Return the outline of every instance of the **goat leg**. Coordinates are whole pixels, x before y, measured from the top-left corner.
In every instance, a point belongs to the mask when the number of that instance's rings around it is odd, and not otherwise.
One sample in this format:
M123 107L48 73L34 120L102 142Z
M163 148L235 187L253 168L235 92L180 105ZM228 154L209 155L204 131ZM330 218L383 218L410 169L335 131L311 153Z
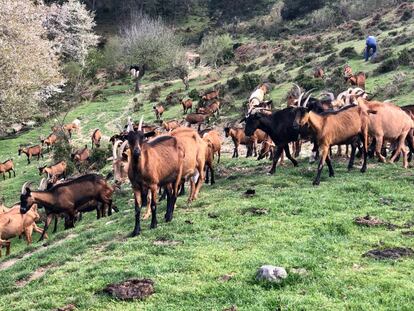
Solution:
M157 208L156 204L157 200L157 187L158 186L155 185L151 186L151 193L152 197L151 198L151 215L152 213L150 229L153 229L157 227L156 208Z
M295 167L298 166L298 162L293 158L290 152L289 145L290 144L286 144L284 147L284 150L287 157L292 163Z
M283 151L284 146L277 146L277 148L275 154L273 158L273 161L271 169L269 172L269 174L274 174L276 170L276 166Z
M351 153L350 158L348 163L348 167L347 168L349 172L353 167L354 165L355 156L357 147L357 145L358 144L354 143L352 144L351 145Z
M326 162L328 167L329 173L329 177L334 177L334 172L330 157L329 154L326 158Z
M134 237L140 234L141 229L140 222L141 200L141 191L137 190L134 191L135 209L135 226L133 232L131 233L131 237Z
M318 167L317 171L317 175L313 183L313 185L319 185L320 183L320 179L322 171L324 166L325 160L327 158L329 151L329 146L323 146L322 154Z
M53 215L54 214L47 214L47 217L45 221L45 225L43 231L39 240L40 241L42 241L44 238L47 231L49 225L52 219Z
M56 233L57 231L58 217L59 216L55 214L54 216L53 214L54 220L54 228L52 232L52 233Z

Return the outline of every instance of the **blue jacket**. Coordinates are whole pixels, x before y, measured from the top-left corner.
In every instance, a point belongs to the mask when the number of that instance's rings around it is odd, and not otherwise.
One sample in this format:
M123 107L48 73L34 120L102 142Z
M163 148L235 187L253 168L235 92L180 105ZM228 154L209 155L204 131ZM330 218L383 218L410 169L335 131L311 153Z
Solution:
M376 46L377 45L376 38L373 36L368 36L368 38L366 40L366 45L372 46Z

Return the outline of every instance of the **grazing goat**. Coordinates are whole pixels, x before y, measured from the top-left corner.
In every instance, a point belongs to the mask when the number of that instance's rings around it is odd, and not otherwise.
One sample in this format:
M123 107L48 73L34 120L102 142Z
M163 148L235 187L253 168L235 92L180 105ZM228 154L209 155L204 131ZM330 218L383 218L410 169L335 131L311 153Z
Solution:
M261 148L259 152L258 159L259 160L269 157L269 159L272 159L275 153L275 145L269 137L268 139L262 142ZM282 155L283 157L283 154Z
M249 136L247 136L242 128L229 127L225 127L224 129L225 135L225 137L231 137L233 141L234 145L234 149L232 157L235 158L239 157L238 149L240 145L245 145L247 149L246 157L252 156L253 151L254 147L253 146L254 140Z
M384 141L396 142L397 144L394 154L390 160L391 164L400 154L402 150L403 154L403 167L407 169L408 165L407 157L408 151L406 150L405 143L406 139L414 126L413 120L411 118L406 112L399 107L391 103L384 103L376 101L368 101L362 98L358 98L358 105L365 105L370 109L375 110L377 114L369 114L369 135L375 138L376 145L375 152L381 162L386 162L385 157L381 154L381 150Z
M11 177L11 172L13 172L15 178L16 176L14 168L14 164L12 159L9 159L2 163L0 163L0 175L2 172L4 181L5 179L5 173L8 172L9 176L10 179Z
M41 156L43 159L42 148L40 145L34 145L36 146L26 147L20 147L18 150L18 155L21 156L21 152L22 153L26 154L28 163L29 164L32 162L30 161L33 156L37 156L37 160L39 161Z
M75 152L71 154L71 158L74 162L78 163L82 163L88 160L90 155L90 153L87 145L85 145L85 146L83 149L77 150Z
M92 149L93 149L95 145L98 149L100 146L100 142L102 138L102 134L100 130L99 129L95 129L91 137L92 143Z
M189 109L190 111L192 111L193 102L192 99L188 99L184 100L184 99L181 101L183 109L183 114L187 114Z
M157 120L160 120L161 119L163 114L165 110L163 106L161 105L156 105L158 106L153 106L154 112Z
M316 67L314 73L314 78L324 79L325 74L323 68L321 67Z
M200 131L201 125L205 123L209 119L209 115L207 114L195 113L191 113L186 115L185 120L190 128L191 125L197 125L198 123L198 131Z
M56 133L57 132L54 132L50 134L49 135L46 139L41 140L42 146L45 145L46 145L48 150L53 145L58 141L58 137Z
M207 143L211 143L213 151L213 157L216 152L218 156L217 163L220 163L221 151L221 145L222 143L220 133L216 130L209 130L201 133L200 134L203 140L207 142Z
M45 174L50 178L56 178L56 179L62 176L64 179L66 176L67 163L65 161L61 161L59 162L54 164L50 166L47 166L39 167L39 175Z
M79 122L75 122L76 120L71 123L63 125L63 129L63 130L68 132L70 139L72 136L72 132L75 131L79 130L80 120ZM51 128L53 132L57 132L62 129L62 127L56 125Z
M162 124L163 128L167 131L171 131L175 129L180 127L181 125L178 121L174 120L169 120L171 121L164 121Z
M365 89L366 74L363 72L358 72L357 74L353 74L352 72L352 68L348 65L347 64L344 68L344 74L345 82L349 83L353 86L355 86Z
M26 182L22 187L20 199L20 212L25 215L35 203L45 208L47 216L45 223L44 232L46 233L53 215L64 213L69 216L69 227L73 227L75 216L78 211L82 211L89 202L94 200L104 205L102 214L105 216L105 211L112 208L112 195L114 190L104 177L94 174L88 174L54 186L51 189L39 191L33 191L29 188L30 183Z
M202 100L205 102L215 99L219 97L219 90L213 90L213 91L206 93L202 96Z
M156 228L157 224L156 212L157 202L157 193L158 187L175 185L169 189L165 219L168 222L172 220L174 207L178 192L178 187L181 182L183 172L184 156L184 149L182 145L175 137L169 136L160 136L148 142L145 139L155 134L142 132L142 117L137 131L132 131L128 133L128 142L131 155L128 170L128 177L131 183L135 199L135 224L132 236L139 235L141 230L140 221L140 215L142 198L145 198L146 192L151 190L151 209L152 215L151 224L151 228Z
M330 177L334 177L334 173L329 154L330 146L335 145L342 144L354 143L359 136L363 143L363 164L360 172L365 172L367 168L367 163L368 132L369 116L370 113L377 113L373 110L370 110L364 105L357 106L353 105L344 108L338 111L330 112L319 114L309 111L304 107L297 108L296 112L295 124L298 128L308 125L315 134L318 145L322 150L322 155L318 166L316 178L312 184L319 185L321 174L325 161L327 163ZM350 163L348 167L350 169L352 167L355 154L356 146L353 144L353 146Z
M218 100L214 100L213 102L206 107L202 107L198 109L197 113L205 114L210 115L216 113L217 115L218 116L220 112L220 103Z
M35 222L39 220L40 216L37 210L37 206L35 203L32 208L29 212L24 215L20 213L20 207L18 204L13 206L10 210L0 215L0 243L12 238L19 236L24 235L26 239L28 245L32 243L32 235L33 231L37 232L43 235L44 230L40 229ZM47 238L47 234L45 237Z

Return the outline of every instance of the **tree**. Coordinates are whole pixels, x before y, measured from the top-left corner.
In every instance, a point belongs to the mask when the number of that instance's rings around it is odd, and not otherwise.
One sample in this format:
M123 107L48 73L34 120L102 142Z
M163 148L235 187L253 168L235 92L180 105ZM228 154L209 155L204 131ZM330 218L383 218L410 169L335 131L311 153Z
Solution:
M326 0L315 0L311 1L307 0L284 0L285 5L283 9L282 10L282 17L286 20L291 20L309 13L315 10L319 9L324 6Z
M52 51L53 42L47 40L46 31L42 25L45 14L45 7L41 4L36 5L31 1L20 1L0 0L0 117L0 129L4 129L11 123L31 118L38 108L39 102L49 95L61 81L58 59Z
M130 24L123 27L120 34L124 57L129 64L139 64L149 70L155 70L169 74L173 71L177 62L177 58L182 58L184 54L180 39L171 28L166 26L160 18L154 19L142 14L138 14L132 19Z
M47 35L49 39L54 41L55 43L54 49L64 62L74 61L80 63L83 68L89 49L97 45L99 37L94 33L93 29L96 25L94 21L94 13L88 11L85 5L76 0L70 0L60 5L56 4L52 4L49 9L44 24L48 31Z

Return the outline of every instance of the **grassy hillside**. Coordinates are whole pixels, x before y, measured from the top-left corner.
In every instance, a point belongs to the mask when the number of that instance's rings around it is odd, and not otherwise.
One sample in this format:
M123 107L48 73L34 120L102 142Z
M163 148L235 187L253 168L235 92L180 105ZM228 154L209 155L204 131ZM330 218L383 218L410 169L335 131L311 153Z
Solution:
M245 158L231 159L231 142L223 138L225 142L223 160L216 168L218 181L214 186L204 185L197 201L188 206L184 197L179 198L173 221L167 224L161 221L157 229L149 230L149 221L144 221L141 237L127 238L133 227L134 211L130 186L126 185L113 197L121 212L99 220L91 213L73 229L51 234L46 243L36 242L29 246L17 238L12 240L12 256L0 259L0 310L49 310L73 303L78 310L222 310L235 305L240 310L410 310L414 302L413 258L380 261L361 256L372 249L391 247L414 247L411 228L414 218L412 185L414 180L412 169L404 170L400 164L380 164L371 159L366 175L356 170L347 173L345 158L334 158L335 177L329 179L325 170L320 187L311 186L317 165L309 165L306 156L301 158L296 169L289 163L279 168L274 176L266 175L271 162ZM277 41L265 41L254 38L243 38L243 42L259 43L268 46L244 65L253 67L244 71L237 70L240 65L230 64L217 72L198 69L190 83L190 89L205 90L219 83L226 84L229 79L255 73L263 78L280 69L288 78L276 82L270 95L278 107L283 107L286 94L301 69L309 77L314 65L324 62L334 53L337 58L344 47L354 47L359 54L364 47L364 38L355 39L344 29L320 34L322 44L341 36L350 38L335 44L332 52L305 52L303 43L310 38L300 37ZM148 94L155 85L162 85L161 99L174 90L186 96L181 81L154 81L149 74L143 81L143 91L136 99L142 105L137 111L130 81L110 82L102 95L106 100L84 103L68 113L66 120L81 119L81 133L74 134L73 145L79 147L90 142L90 135L98 126L105 135L104 149L110 136L117 131L117 125L124 124L128 115L136 119L143 115L148 123L155 120ZM19 144L38 143L39 136L48 134L54 121L45 124L16 138L0 141L0 161L12 157L16 162L16 178L0 180L0 194L9 206L18 200L21 186L27 180L38 181L37 160L26 166L26 157L16 157ZM374 71L382 63L366 63L360 58L344 59L356 71L368 71L367 89L373 93L391 84L397 72L402 72L405 78L396 94L386 94L399 105L414 104L414 69L408 66L400 66L389 73L374 75ZM150 278L155 281L155 294L143 301L124 302L112 299L101 292L106 285L130 278ZM407 42L386 47L396 55L405 48L413 49L413 21L393 24L385 31L376 30L380 44L402 35L408 37ZM220 130L225 122L239 120L246 93L226 90L226 99L231 100L223 110L223 115L212 124ZM255 282L255 272L263 263L286 267L289 277L277 286ZM354 218L369 214L394 225L365 227L354 224ZM164 119L182 118L180 105L167 107ZM296 60L311 53L311 63L292 62L292 54L297 54ZM283 56L274 60L274 46L283 45ZM332 66L326 65L328 77L342 64L340 60ZM244 195L247 189L255 189L256 193L252 198ZM165 202L161 202L159 212L159 220L165 212ZM102 170L103 175L111 169L109 165ZM304 273L293 273L298 268L305 269ZM42 162L51 163L48 154ZM383 18L391 18L395 13L391 12ZM368 23L368 19L361 22L362 28Z

